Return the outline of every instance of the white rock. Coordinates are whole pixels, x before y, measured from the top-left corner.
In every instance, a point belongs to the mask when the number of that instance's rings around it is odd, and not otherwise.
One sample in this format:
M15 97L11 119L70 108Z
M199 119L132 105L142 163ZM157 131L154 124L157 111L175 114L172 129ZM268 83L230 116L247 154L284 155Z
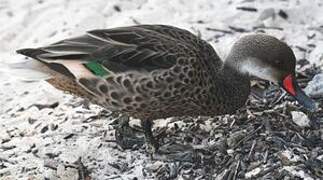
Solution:
M292 151L286 150L279 153L279 155L280 157L283 162L284 163L288 164L293 163L300 162L301 160L300 156L299 156L295 154Z
M265 8L259 16L257 21L258 25L262 25L270 27L271 26L275 26L275 21L276 17L275 10L274 8L267 8L266 10Z
M323 96L323 73L321 73L316 75L315 75L313 79L309 82L306 88L304 89L306 93L307 94L311 96Z
M314 179L310 177L310 175L306 173L302 170L300 170L293 166L286 166L282 168L288 171L295 176L301 178L301 179L310 180L314 180Z
M270 18L273 19L275 19L276 14L275 13L275 9L273 8L266 8L268 9L264 9L259 16L258 19L259 20L263 21Z
M65 168L64 165L59 165L57 168L57 174L60 179L65 180L75 180L79 179L78 170L73 168Z
M310 121L306 114L305 114L302 112L296 111L292 111L291 113L293 122L299 126L302 127L310 127Z
M251 178L255 176L260 173L261 169L261 168L258 167L246 173L245 176L247 178Z

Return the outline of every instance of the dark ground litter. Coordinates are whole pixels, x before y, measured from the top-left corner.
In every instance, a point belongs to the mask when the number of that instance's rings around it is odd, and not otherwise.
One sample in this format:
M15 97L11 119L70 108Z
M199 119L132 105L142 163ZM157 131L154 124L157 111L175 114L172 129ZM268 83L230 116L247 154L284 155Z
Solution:
M234 115L230 115L214 117L201 117L195 118L187 117L175 118L165 127L154 128L154 134L158 136L161 147L152 162L156 161L155 165L146 167L142 172L148 177L153 177L159 179L175 179L181 177L185 179L305 179L323 179L323 131L320 127L323 123L323 114L322 107L323 97L314 98L320 105L321 109L312 115L292 102L292 98L288 96L279 88L264 81L257 81L252 83L252 93L244 108L240 110ZM134 131L128 131L128 134L122 137L118 133L116 138L118 141L128 139L121 145L126 148L133 147L133 151L138 150L138 143L140 144L139 149L145 149L142 145L143 137L135 138ZM310 127L300 127L292 121L291 111L304 111L310 120ZM301 87L305 86L312 77L320 71L312 66L307 68L301 73L297 74Z

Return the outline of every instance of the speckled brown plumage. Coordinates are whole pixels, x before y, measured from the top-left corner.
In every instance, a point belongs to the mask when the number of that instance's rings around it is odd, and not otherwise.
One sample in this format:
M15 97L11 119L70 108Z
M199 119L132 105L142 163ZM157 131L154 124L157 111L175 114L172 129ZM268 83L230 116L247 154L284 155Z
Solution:
M213 49L209 44L188 31L174 27L161 25L142 25L130 27L91 31L86 35L61 41L52 45L34 50L20 51L21 53L46 62L50 66L58 60L71 60L96 61L103 65L110 73L103 77L72 77L65 75L47 81L58 88L89 99L93 102L113 111L124 113L141 119L150 120L167 117L188 115L192 116L203 115L216 115L234 112L238 108L243 105L249 93L249 83L247 77L235 76L236 72L229 67L225 67ZM241 94L237 98L235 94ZM241 81L246 81L243 85ZM222 70L227 68L227 71Z

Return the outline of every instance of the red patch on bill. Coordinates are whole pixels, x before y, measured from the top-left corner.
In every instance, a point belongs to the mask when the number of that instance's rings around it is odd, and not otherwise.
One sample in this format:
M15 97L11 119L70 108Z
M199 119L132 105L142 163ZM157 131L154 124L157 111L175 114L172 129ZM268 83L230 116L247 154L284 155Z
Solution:
M283 81L283 85L287 92L288 91L291 95L296 96L296 94L295 90L293 86L293 78L291 74L287 75Z

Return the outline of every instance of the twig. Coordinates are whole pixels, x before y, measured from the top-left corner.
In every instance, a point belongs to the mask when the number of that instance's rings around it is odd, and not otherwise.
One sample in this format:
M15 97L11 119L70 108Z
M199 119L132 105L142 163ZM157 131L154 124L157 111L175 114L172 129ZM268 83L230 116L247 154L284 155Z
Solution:
M236 7L237 10L247 11L251 12L255 12L259 11L255 8L251 7L246 7L240 6L242 7Z
M251 136L258 132L262 127L263 129L264 124L261 124L258 128L242 139L232 148L235 149L239 146L240 146L240 144L244 142L245 141L246 141L251 138Z
M233 180L236 180L237 178L238 170L240 166L241 160L239 160L236 166L235 172L233 178Z
M252 154L254 149L257 141L255 140L254 139L250 150L250 151L248 155L248 159L249 161Z
M139 25L141 24L139 21L132 17L131 16L131 20L132 20L134 24Z
M285 28L270 26L257 26L253 27L254 30L259 29L270 29L283 31L284 29Z
M268 148L265 153L264 159L263 163L265 164L267 162L268 158Z
M239 27L232 26L228 26L231 30L242 33L245 32L249 32L249 31L243 28Z
M229 30L225 30L214 28L207 27L206 30L211 31L220 32L228 34L233 34L233 32Z

